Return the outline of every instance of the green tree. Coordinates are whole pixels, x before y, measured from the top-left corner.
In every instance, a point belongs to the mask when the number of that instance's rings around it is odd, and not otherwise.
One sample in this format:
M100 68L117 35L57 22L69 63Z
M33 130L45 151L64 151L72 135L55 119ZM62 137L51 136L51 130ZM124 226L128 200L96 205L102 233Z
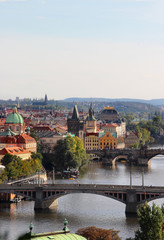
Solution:
M41 155L38 153L32 153L31 158L26 160L23 160L19 157L15 155L7 154L2 158L2 163L5 167L4 173L3 171L1 175L0 173L0 180L2 181L6 180L6 178L10 180L11 179L19 179L17 178L28 176L36 172L37 171L42 169L41 159Z
M52 164L56 166L57 169L61 170L66 169L71 167L78 168L79 168L87 163L88 159L87 155L86 155L82 140L77 137L73 137L69 136L62 140L60 140L58 141L56 146L54 148L54 158Z
M5 166L12 162L13 161L15 160L13 159L17 159L17 156L14 156L8 153L6 154L5 155L2 159L1 161L4 166Z
M135 240L160 240L164 239L162 235L163 235L163 231L162 227L163 223L163 216L162 209L154 203L153 203L152 207L149 206L147 202L145 204L141 206L140 210L138 210L138 219L140 227L140 229L135 232Z
M161 116L158 115L157 117L156 115L151 119L153 120L145 121L141 121L138 125L139 128L143 128L148 130L150 132L150 136L156 139L158 139L160 134L160 129L163 128L164 128L162 121Z
M41 153L37 152L36 153L34 152L31 153L31 157L32 159L36 159L40 160L41 163L43 158L43 157Z
M8 176L7 178L7 174L5 170L0 170L0 184L7 180Z

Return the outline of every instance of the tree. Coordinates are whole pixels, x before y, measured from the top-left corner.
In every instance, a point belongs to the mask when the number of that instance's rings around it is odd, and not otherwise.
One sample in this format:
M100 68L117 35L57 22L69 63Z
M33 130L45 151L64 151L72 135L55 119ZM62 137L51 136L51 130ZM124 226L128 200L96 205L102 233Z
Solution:
M28 176L35 173L37 171L42 169L41 159L41 155L38 153L32 153L31 158L26 160L23 160L19 157L15 155L7 154L2 158L2 163L5 167L5 169L0 175L0 181L3 181L7 179L5 178L12 179L19 179L17 178Z
M75 168L79 168L87 163L88 159L87 155L86 155L82 140L77 137L75 137L67 136L66 138L58 141L56 146L54 148L54 156L52 164L55 165L58 170L61 170L66 169L71 167Z
M161 116L156 116L156 115L151 119L153 120L146 121L142 121L138 124L139 128L143 128L148 130L150 133L151 137L156 138L154 139L158 139L158 138L160 134L160 129L163 128L164 128L162 121Z
M0 170L0 184L7 180L7 175L5 170Z
M8 153L6 154L5 155L2 159L1 161L4 166L6 166L10 163L16 159L17 159L17 156L12 155Z
M120 236L119 238L118 233L120 231L116 231L112 229L105 229L93 227L88 227L80 229L75 233L82 236L90 240L120 240Z
M140 227L140 229L136 231L135 236L135 240L160 240L164 239L162 235L163 235L163 231L162 227L164 218L163 217L162 209L159 207L154 203L153 203L152 207L149 206L147 202L145 204L141 206L137 213L138 213L138 219Z

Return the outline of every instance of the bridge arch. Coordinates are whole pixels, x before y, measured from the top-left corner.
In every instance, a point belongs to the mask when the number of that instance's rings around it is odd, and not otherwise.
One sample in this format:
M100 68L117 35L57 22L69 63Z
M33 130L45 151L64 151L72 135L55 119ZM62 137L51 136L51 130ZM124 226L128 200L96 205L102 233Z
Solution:
M64 196L72 194L79 194L83 193L88 194L94 194L105 197L110 198L112 199L120 202L126 204L126 193L119 193L103 192L105 193L97 192L90 192L82 190L83 191L66 191L62 193L54 194L51 195L47 197L44 194L44 199L42 200L47 201L51 200L55 201Z
M115 166L116 162L120 161L118 160L123 160L127 161L128 160L128 156L126 155L119 155L115 157L112 162Z
M149 162L155 158L156 157L160 157L160 156L164 157L164 153L157 153L151 156L149 156L148 161Z

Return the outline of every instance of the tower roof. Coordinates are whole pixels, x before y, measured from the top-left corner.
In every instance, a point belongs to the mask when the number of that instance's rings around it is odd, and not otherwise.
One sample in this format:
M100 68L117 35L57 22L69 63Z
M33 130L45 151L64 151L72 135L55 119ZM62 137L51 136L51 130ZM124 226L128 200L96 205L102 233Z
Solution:
M77 104L76 106L75 104L72 116L72 119L79 119L79 113L77 108Z
M94 116L93 104L91 102L89 110L89 115L86 120L89 121L96 121L95 117Z

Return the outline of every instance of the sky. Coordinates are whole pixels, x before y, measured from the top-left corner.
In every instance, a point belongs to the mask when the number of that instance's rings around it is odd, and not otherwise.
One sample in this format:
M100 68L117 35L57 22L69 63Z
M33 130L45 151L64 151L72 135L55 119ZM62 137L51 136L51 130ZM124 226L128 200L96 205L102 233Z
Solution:
M46 93L49 99L59 100L71 97L108 98L134 98L145 99L164 98L164 0L0 0L0 99L31 98L44 98Z

